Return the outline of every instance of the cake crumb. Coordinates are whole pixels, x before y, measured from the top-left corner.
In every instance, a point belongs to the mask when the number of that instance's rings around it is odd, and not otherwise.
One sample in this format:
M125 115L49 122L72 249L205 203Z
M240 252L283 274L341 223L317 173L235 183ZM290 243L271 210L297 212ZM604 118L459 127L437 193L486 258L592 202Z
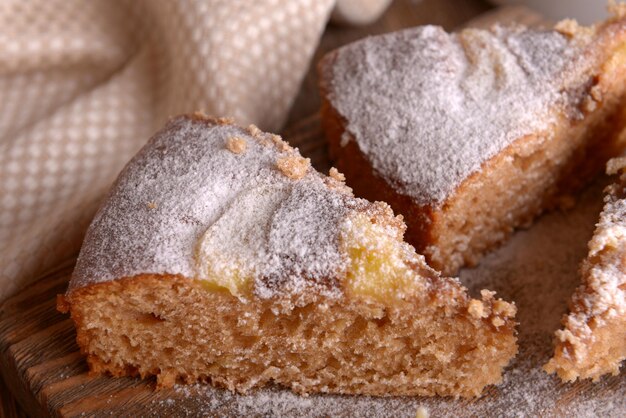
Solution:
M201 109L195 111L191 114L191 118L193 119L216 123L218 125L231 125L235 122L234 118L230 117L213 117L207 114L205 110Z
M176 379L177 375L174 371L169 370L165 370L160 373L157 377L157 388L168 388L172 387L176 383Z
M555 30L560 33L571 38L574 37L592 37L595 33L595 28L592 26L588 26L580 25L576 20L572 19L565 19L558 22L555 26Z
M573 19L565 19L560 21L555 25L555 29L559 32L565 35L569 35L571 36L577 32L579 25L577 21Z
M297 180L303 178L306 174L310 166L310 159L299 156L294 155L292 156L285 157L277 160L277 166L280 171L288 177L292 179Z
M195 118L200 119L204 119L208 118L208 115L202 110L197 110L193 112L192 116Z
M250 124L247 128L248 133L254 137L258 137L262 132L256 125L252 124Z
M285 141L284 141L280 135L273 134L271 137L272 141L277 145L278 149L284 152L286 152L292 149L292 147Z
M493 304L493 310L494 314L503 316L511 318L515 316L517 312L515 305L506 302L501 300L496 300Z
M247 143L246 143L245 139L238 137L229 137L227 140L226 147L227 145L228 150L235 154L240 154L246 151L247 147Z
M429 413L428 409L422 406L421 406L417 409L415 418L429 418Z
M622 3L623 2L618 2L615 0L609 0L607 6L608 11L611 16L618 19L623 18L626 14L626 4Z
M345 182L345 175L337 170L335 167L331 167L329 171L329 176L334 179L340 182Z
M626 168L626 157L617 157L619 158L614 158L608 161L607 165L606 166L606 174L609 175L614 175L618 174L620 170Z
M148 202L147 205L148 208L151 209L155 209L157 208L157 204L154 202Z
M234 118L230 117L221 117L217 119L218 124L221 125L227 125L234 124L235 121Z
M497 328L503 325L504 325L505 321L499 317L494 317L491 322L492 322L493 326L494 326Z
M488 316L485 311L484 306L484 305L481 301L474 299L472 299L469 303L468 307L468 311L471 316L478 319L487 317Z
M601 102L603 97L602 90L602 88L598 85L594 85L590 90L590 94L593 99L598 102Z

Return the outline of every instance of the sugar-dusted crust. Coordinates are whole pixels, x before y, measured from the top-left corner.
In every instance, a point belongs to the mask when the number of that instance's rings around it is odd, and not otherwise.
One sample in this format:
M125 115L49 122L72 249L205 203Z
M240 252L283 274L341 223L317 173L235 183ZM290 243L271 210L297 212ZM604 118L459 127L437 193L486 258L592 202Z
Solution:
M148 273L167 273L207 279L226 266L238 269L241 274L255 277L254 291L267 297L284 290L281 277L291 274L294 279L287 284L293 292L314 286L318 292L336 293L336 287L324 279L344 269L338 246L337 231L348 212L369 203L352 197L343 183L317 173L303 157L276 135L264 133L254 126L243 129L226 120L206 118L199 114L173 119L138 153L122 172L88 230L70 286L74 288L98 282ZM292 227L297 223L301 229L296 233ZM252 248L245 247L241 242L249 242Z
M240 392L274 381L300 392L475 396L487 385L500 382L502 370L516 352L515 306L494 297L492 292L484 290L480 299L472 299L457 279L442 277L409 245L402 241L406 225L386 205L355 198L336 169L329 177L318 174L300 154L275 135L266 134L253 127L242 129L227 122L198 115L176 118L154 136L122 172L89 229L67 294L59 299L59 310L70 313L77 327L77 340L93 372L126 375L157 376L160 386L181 382L208 381Z
M366 39L332 52L320 63L323 124L329 140L331 155L357 195L389 202L394 209L405 216L409 227L407 238L437 268L452 275L461 265L474 265L485 252L502 242L516 227L527 225L543 210L570 200L569 194L595 174L618 147L615 141L625 122L619 110L624 102L624 52L621 48L626 38L625 22L616 18L596 28L581 28L571 21L552 30L496 27L490 31L472 29L449 35L438 28L424 27Z
M556 332L556 344L554 356L544 368L551 373L556 372L563 380L572 381L578 379L591 378L595 380L607 373L618 374L621 363L626 357L626 173L623 173L616 183L607 188L604 208L601 214L593 237L589 243L589 253L581 268L582 284L573 295L570 305L570 313L563 318L563 329ZM609 164L611 174L615 174L626 169L626 159L614 160Z

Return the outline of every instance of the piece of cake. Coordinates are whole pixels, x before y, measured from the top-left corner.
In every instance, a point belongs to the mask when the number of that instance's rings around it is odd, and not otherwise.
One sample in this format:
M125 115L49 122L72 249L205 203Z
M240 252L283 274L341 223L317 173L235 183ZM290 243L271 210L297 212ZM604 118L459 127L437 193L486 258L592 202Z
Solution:
M608 166L609 174L621 174L617 182L607 188L604 207L592 239L589 243L589 253L581 268L582 284L576 291L570 303L570 313L563 318L563 329L556 332L556 346L554 356L544 368L549 372L556 372L563 380L572 381L578 378L591 378L595 380L607 373L618 374L621 362L626 358L626 158L611 160Z
M70 312L77 328L77 340L93 372L126 375L157 376L159 386L204 381L242 392L274 381L301 393L320 392L381 395L478 395L485 385L500 382L502 369L516 353L515 306L494 297L493 293L483 289L480 299L472 299L457 279L441 277L402 238L406 226L387 205L355 198L334 168L328 177L317 173L301 155L275 135L264 133L252 126L244 130L225 121L196 116L175 118L142 149L123 170L89 228L67 294L59 298L59 310Z
M496 26L490 30L468 29L450 34L436 26L424 26L362 40L329 53L319 65L322 98L322 120L333 158L357 196L386 202L406 218L408 239L433 267L451 275L464 265L475 265L485 253L504 241L516 227L527 226L543 210L572 202L571 194L601 170L604 164L619 149L618 136L626 122L620 111L624 106L626 85L626 23L622 7L614 7L614 18L592 28L579 27L574 21L562 21L553 29Z

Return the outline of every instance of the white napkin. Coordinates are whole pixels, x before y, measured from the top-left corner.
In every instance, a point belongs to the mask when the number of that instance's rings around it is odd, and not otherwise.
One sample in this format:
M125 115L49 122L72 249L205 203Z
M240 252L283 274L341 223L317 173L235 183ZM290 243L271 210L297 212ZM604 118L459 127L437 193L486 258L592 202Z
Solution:
M4 298L62 260L78 252L82 236L102 197L124 164L170 116L200 109L209 114L234 117L241 124L254 123L266 130L275 131L281 127L335 2L331 0L179 0L3 0L0 4L0 299ZM384 6L369 5L367 14L357 7L354 22L369 22L383 11ZM342 8L339 14L343 22L351 22L349 8ZM365 3L388 3L384 0L359 0Z

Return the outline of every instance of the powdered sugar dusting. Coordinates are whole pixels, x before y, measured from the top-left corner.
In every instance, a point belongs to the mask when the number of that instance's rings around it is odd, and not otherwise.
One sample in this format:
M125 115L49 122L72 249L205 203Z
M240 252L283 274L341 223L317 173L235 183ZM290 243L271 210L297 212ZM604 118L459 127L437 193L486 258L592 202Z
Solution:
M573 296L574 309L565 320L565 329L556 333L560 340L567 341L576 348L568 353L581 361L588 353L587 346L593 339L593 331L589 324L593 321L598 326L615 318L626 318L626 174L622 174L620 181L607 187L604 207L597 224L593 237L589 242L589 254L582 266L583 283ZM609 171L616 173L621 169L626 169L626 160L622 159L611 161Z
M616 257L610 265L593 266L589 265L588 268L592 269L591 277L597 279L596 283L588 283L594 290L594 302L591 311L596 315L607 312L612 309L611 315L626 315L626 267L624 257L626 257L626 182L622 184L615 184L611 186L605 199L605 205L596 228L593 239L589 243L589 257L594 257L607 248L618 249L618 253L622 257Z
M331 68L326 73L330 86L329 100L347 122L347 128L377 173L400 192L412 197L420 204L439 204L467 177L478 170L484 162L524 135L545 131L555 119L554 106L569 104L568 92L577 91L585 78L580 76L589 68L590 59L581 59L583 40L553 31L528 30L522 27L496 27L490 31L474 29L467 29L457 34L448 34L441 27L425 26L365 39L339 49Z
M259 297L270 297L279 292L299 292L312 285L324 295L337 295L338 287L327 278L340 276L345 263L339 251L339 229L351 208L367 203L348 195L342 187L328 187L327 183L336 181L310 170L298 180L284 175L277 166L277 160L289 157L300 158L299 153L272 140L272 135L256 132L256 136L236 126L180 117L154 136L123 171L89 229L75 269L70 289L94 283L146 273L169 274L212 280L231 268L231 273L250 275L256 279L255 291ZM232 137L246 142L246 149L239 153L231 152Z

